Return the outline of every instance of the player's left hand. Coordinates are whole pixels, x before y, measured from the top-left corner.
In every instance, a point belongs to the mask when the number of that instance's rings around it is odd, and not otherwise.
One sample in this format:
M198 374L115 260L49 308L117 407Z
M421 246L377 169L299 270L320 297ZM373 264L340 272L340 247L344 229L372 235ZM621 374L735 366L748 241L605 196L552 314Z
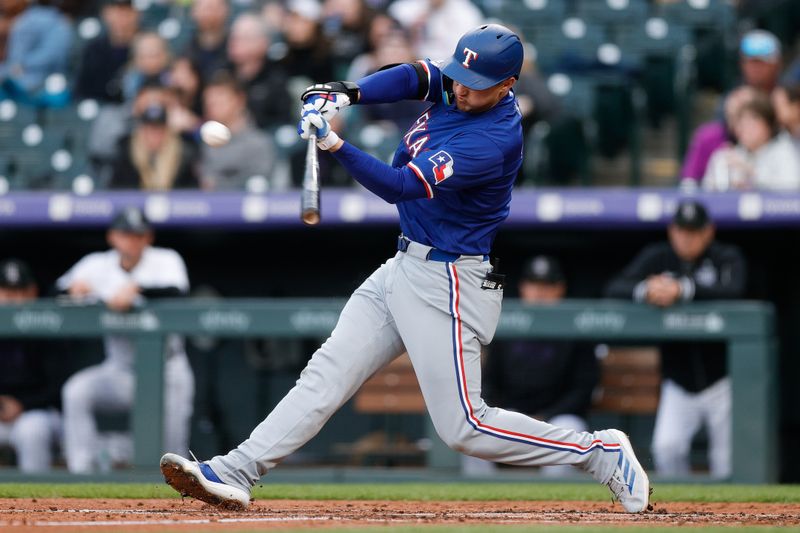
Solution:
M139 287L135 284L132 283L122 288L110 298L106 302L107 306L112 310L122 312L129 310L133 305L140 292Z
M309 103L303 106L300 122L298 124L298 133L302 139L309 139L314 129L317 136L317 146L321 149L328 150L339 143L340 139L336 133L332 131L329 123L317 109L313 104Z
M335 115L345 107L357 102L360 95L360 89L356 83L344 81L346 82L330 82L322 84L315 84L306 88L302 94L301 98L305 104L313 104L318 111L328 120L332 119Z

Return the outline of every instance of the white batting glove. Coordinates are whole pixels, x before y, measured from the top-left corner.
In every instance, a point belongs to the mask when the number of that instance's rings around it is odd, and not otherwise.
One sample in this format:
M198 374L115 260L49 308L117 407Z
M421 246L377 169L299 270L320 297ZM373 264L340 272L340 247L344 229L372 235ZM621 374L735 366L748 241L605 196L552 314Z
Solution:
M357 103L360 97L360 88L356 83L348 81L336 81L311 85L305 89L301 96L301 100L305 103L311 103L315 105L316 109L320 111L324 118L330 120L340 111L347 106Z
M350 99L345 93L328 93L326 94L317 94L309 96L305 103L311 104L318 110L325 119L330 120L344 108L350 104Z
M340 138L330 127L329 123L313 104L309 103L303 106L301 113L301 119L298 125L298 133L302 139L308 140L314 129L317 136L317 146L323 150L328 150L339 142Z

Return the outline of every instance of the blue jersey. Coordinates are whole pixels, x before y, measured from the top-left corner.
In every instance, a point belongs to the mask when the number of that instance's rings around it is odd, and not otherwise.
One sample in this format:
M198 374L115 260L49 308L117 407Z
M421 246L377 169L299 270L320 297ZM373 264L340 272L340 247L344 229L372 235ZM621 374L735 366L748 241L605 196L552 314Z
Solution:
M346 144L334 156L366 187L385 199L397 203L402 233L410 239L451 253L473 255L488 254L499 226L508 216L512 188L522 161L522 140L521 117L513 91L489 111L476 114L462 112L444 96L442 76L437 66L429 61L420 62L428 78L426 100L433 103L415 122L404 135L392 163L393 173L380 168L381 162L362 160L368 155ZM359 81L362 96L359 103L369 103L416 96L418 88L410 65L402 65Z

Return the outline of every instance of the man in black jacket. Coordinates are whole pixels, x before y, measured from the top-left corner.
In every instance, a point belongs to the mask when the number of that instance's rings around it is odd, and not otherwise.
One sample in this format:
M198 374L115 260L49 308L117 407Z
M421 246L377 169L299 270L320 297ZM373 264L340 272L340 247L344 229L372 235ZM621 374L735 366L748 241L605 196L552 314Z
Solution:
M661 346L662 387L652 446L656 469L660 475L685 476L690 472L689 455L692 439L702 425L706 425L709 442L709 463L711 476L719 478L728 477L731 467L731 385L727 375L725 346L721 343L673 342ZM743 297L746 283L746 266L744 257L737 247L716 242L714 226L702 204L693 200L685 200L679 204L668 230L669 242L648 245L606 288L608 297L624 298L661 307L699 300L735 299Z
M0 444L10 444L14 449L18 466L24 472L41 472L49 469L53 461L53 450L60 436L59 393L61 384L54 365L48 364L42 343L17 339L0 339ZM38 293L37 285L27 264L17 259L9 259L0 263L0 305L17 305L35 299Z

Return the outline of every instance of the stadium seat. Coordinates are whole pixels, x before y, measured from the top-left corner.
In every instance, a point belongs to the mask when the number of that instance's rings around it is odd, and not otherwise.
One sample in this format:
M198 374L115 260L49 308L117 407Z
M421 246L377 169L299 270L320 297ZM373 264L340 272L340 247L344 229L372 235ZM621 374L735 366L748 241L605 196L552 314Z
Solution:
M614 26L632 26L639 25L647 18L649 10L648 4L646 0L581 0L577 5L576 14L585 20L591 21L596 24L602 24Z
M596 65L598 47L606 41L605 31L602 27L575 17L569 17L559 24L553 25L537 25L531 39L537 51L537 65L546 72L561 70L574 72L585 70Z
M536 26L559 25L566 15L566 4L564 0L483 0L480 4L488 16L498 19L503 23L518 29L522 32L524 39L529 40Z
M0 152L8 151L18 144L17 142L21 131L27 126L36 122L36 110L32 107L20 105L13 101L9 100L2 100L0 103Z

